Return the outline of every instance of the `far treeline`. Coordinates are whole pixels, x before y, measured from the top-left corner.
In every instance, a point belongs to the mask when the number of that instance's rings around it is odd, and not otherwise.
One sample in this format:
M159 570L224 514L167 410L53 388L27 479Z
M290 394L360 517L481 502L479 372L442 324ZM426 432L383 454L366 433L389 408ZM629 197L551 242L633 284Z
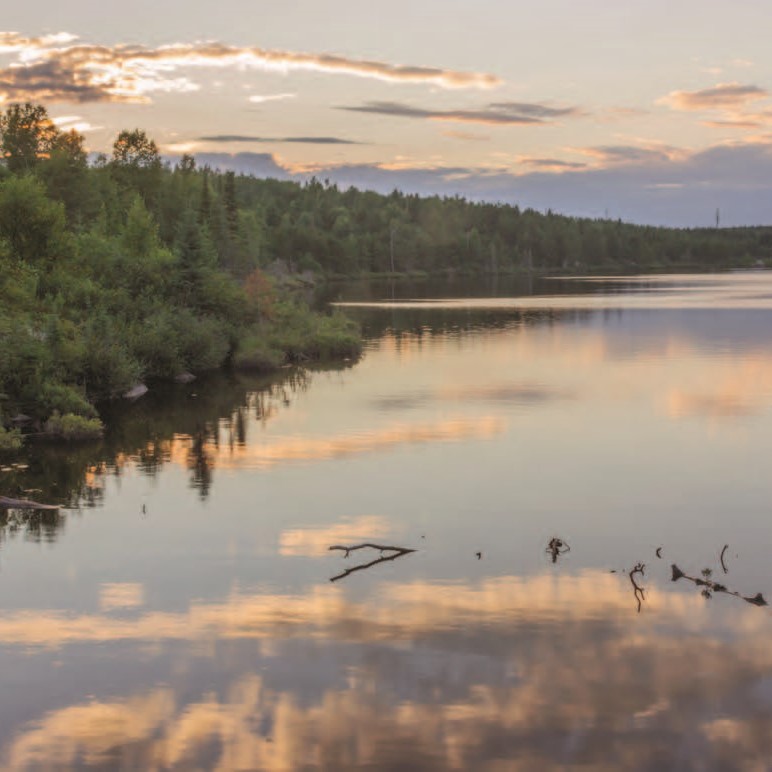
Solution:
M141 130L121 131L110 155L90 164L80 133L59 131L41 105L13 104L0 117L0 451L19 448L25 432L71 439L98 436L103 429L96 406L102 400L120 396L147 379L184 379L206 370L228 367L269 371L286 362L355 357L362 346L357 326L340 314L316 315L295 295L281 289L262 271L264 230L259 211L246 200L234 175L198 171L189 157L172 170L164 165L154 142Z

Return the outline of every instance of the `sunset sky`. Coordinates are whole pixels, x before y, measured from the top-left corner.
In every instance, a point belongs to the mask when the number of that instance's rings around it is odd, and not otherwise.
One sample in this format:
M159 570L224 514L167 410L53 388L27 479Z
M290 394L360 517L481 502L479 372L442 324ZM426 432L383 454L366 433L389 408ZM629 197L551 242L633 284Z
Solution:
M169 157L187 151L216 166L300 180L312 173L343 185L462 195L581 215L602 216L659 224L712 225L719 207L722 225L772 223L772 52L769 43L772 8L760 0L718 4L715 0L633 3L561 0L522 4L497 0L395 0L382 4L337 0L221 0L217 3L139 0L107 14L103 2L76 0L65 4L43 0L4 7L0 24L0 102L40 101L63 127L83 130L90 150L108 152L119 129L144 127Z

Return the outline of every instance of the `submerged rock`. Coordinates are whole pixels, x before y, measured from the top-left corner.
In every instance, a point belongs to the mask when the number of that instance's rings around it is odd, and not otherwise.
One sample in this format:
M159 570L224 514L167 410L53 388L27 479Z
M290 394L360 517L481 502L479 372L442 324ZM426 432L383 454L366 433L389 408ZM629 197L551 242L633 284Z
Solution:
M185 371L180 373L174 377L175 383L186 384L193 382L195 379L196 381L196 376L189 372Z
M142 383L139 383L127 391L123 394L123 398L131 400L136 399L142 396L148 392L148 389L146 385Z

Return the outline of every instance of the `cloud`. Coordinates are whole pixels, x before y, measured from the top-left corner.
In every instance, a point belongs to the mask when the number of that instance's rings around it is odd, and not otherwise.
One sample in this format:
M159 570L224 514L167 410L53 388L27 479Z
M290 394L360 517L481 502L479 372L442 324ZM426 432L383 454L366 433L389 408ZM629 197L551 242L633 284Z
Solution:
M719 120L701 121L702 125L709 127L722 129L726 128L743 129L750 129L759 128L764 124L760 119L748 116L750 117L727 118Z
M291 179L291 175L285 167L278 163L274 155L267 153L246 152L233 154L221 152L196 152L195 156L198 166L208 166L213 169L218 169L223 171L231 170L261 178L270 178L283 180ZM176 160L171 156L169 160Z
M680 227L713 226L717 206L721 208L721 223L725 226L772 224L772 133L749 140L716 144L698 151L653 143L612 145L587 148L565 148L589 158L586 167L569 168L537 162L530 165L514 155L509 163L493 169L490 165L447 166L438 160L429 163L404 159L358 164L316 164L311 168L294 167L267 153L197 153L199 164L258 176L303 181L313 174L329 179L342 188L352 186L387 194L396 189L413 195L461 195L472 201L502 202L543 211L548 209L573 216L618 218L635 223Z
M739 108L752 101L766 98L770 95L767 90L754 85L744 85L735 82L724 84L719 84L714 87L696 91L674 91L659 100L659 103L668 105L674 109L684 111L691 111Z
M608 145L580 148L576 151L596 159L603 165L651 163L661 163L670 161L682 156L685 151L676 147L654 143L648 143L644 145Z
M560 171L582 169L587 167L587 164L580 162L574 162L551 158L522 157L518 159L519 163L531 167L543 170Z
M510 102L492 103L480 109L472 110L433 110L411 106L403 103L384 101L372 101L361 105L339 107L338 109L355 112L367 113L406 118L491 125L538 125L552 123L558 117L576 117L583 113L576 107L554 108L536 103L516 103Z
M80 102L108 101L117 102L148 102L150 94L157 92L183 92L196 90L198 86L186 77L175 76L179 71L197 67L247 69L280 72L300 71L346 75L390 82L430 85L448 89L493 88L501 83L498 77L486 73L464 72L434 67L402 65L332 55L248 47L237 47L215 42L167 45L153 48L139 45L119 44L107 46L76 43L75 38L67 33L38 38L24 37L12 32L1 32L0 37L0 53L16 54L17 60L0 70L0 99L37 100ZM285 94L273 98L286 98Z
M253 95L248 98L248 101L255 104L260 104L272 101L280 101L295 98L297 95L293 93L279 93L281 94L265 95Z
M489 140L490 136L476 133L451 130L442 131L442 135L446 137L466 141L480 142Z
M80 116L74 115L55 116L51 120L56 126L64 132L75 131L81 134L99 130L105 127L94 125Z
M15 53L22 53L59 44L64 44L69 43L77 39L77 36L67 33L60 33L38 37L26 37L21 35L17 32L9 31L0 31L0 54Z
M543 119L549 119L568 116L575 116L581 113L576 107L554 108L538 103L504 102L498 102L489 104L491 110Z
M326 136L270 137L265 137L246 135L230 135L225 134L198 137L195 141L202 142L229 143L288 143L309 144L332 145L358 145L363 143L356 141L342 138Z

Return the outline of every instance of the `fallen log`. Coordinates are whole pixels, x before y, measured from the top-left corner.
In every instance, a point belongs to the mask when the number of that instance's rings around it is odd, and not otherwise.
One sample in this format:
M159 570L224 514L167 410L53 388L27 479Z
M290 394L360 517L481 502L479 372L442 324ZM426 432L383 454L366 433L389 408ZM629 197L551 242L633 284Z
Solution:
M59 510L60 506L43 504L27 499L18 499L0 496L0 508L13 509L19 509L42 510L54 511Z

